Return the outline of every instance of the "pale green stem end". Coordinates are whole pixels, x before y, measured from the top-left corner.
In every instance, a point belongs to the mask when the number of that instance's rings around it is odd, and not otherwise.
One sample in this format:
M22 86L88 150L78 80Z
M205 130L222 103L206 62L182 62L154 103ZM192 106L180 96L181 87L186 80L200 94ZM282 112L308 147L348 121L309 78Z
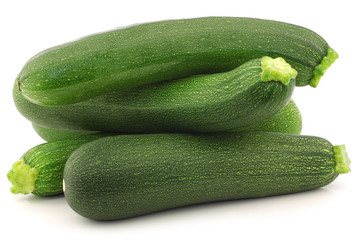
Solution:
M274 59L270 57L266 56L262 58L261 65L262 72L261 75L261 80L264 82L274 81L278 81L282 83L283 85L287 85L290 81L291 79L295 79L297 75L297 71L291 67L291 65L286 62L283 58L279 57Z
M328 68L334 63L339 56L333 49L329 47L327 53L328 54L324 57L319 65L315 67L314 72L313 70L314 75L312 79L310 81L309 85L315 88L318 84L319 83L321 78L325 73Z
M25 194L32 193L35 187L35 182L39 174L39 172L36 168L32 168L30 165L26 164L23 158L22 157L19 161L15 162L12 168L8 173L7 175L8 179L13 185L10 189L12 193L16 194L20 193Z
M350 164L351 162L347 154L346 150L345 145L335 145L337 146L333 146L333 150L335 159L335 172L342 174L343 173L347 173L351 171L350 168Z

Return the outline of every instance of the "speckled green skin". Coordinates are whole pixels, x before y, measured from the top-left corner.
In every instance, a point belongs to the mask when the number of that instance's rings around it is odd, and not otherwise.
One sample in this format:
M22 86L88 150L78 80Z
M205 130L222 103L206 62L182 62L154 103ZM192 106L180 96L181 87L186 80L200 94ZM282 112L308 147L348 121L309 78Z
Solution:
M278 132L292 134L300 134L302 129L302 119L301 114L298 108L292 99L284 108L275 114L270 117L260 121L248 126L236 129L230 131L234 132L245 131L255 131L274 132ZM44 127L37 125L33 123L33 127L37 134L42 138L47 141L55 141L77 137L91 134L98 133L93 131L69 130L65 130L49 128Z
M36 146L27 151L22 157L25 163L39 171L39 174L35 182L35 187L32 193L39 196L50 196L63 193L63 172L65 164L70 155L80 146L93 140L110 135L102 134L91 134L93 135L84 136L76 138L59 141L44 143Z
M85 138L85 142L88 135L96 133L96 132L91 131L61 130L46 128L33 124L35 131L44 139L48 141L57 141L59 142L37 146L28 153L25 158L29 162L33 162L29 159L34 158L34 154L36 154L36 158L42 157L42 161L49 163L53 161L60 163L62 158L62 164L64 164L68 157L70 152L80 143L81 144L83 140L75 140L73 144L69 144L69 147L66 147L69 142L59 141L64 139ZM246 131L244 130L258 131L279 132L293 134L300 134L302 127L302 119L299 110L292 99L281 111L270 117L245 128L235 130L238 131ZM50 186L58 186L57 190L47 191L43 191L42 195L62 193L61 185L62 187L62 179L58 178L54 178L50 179L48 177L46 181L41 181L43 183ZM40 182L36 186L36 193L39 195ZM57 170L62 171L61 166L59 163ZM45 173L42 171L41 179L45 177ZM90 136L90 140L97 137ZM58 148L54 148L57 144ZM53 182L57 180L57 184ZM47 152L53 152L48 154ZM40 170L44 170L41 167Z
M316 137L275 133L249 133L193 135L185 134L150 134L120 135L112 137L108 137L93 141L80 147L71 155L66 164L64 172L65 190L65 197L71 208L84 217L101 220L122 219L177 207L208 202L236 199L261 197L299 192L317 188L331 183L339 174L334 171L335 161L331 143L324 139Z
M228 72L186 78L143 86L105 95L75 104L59 106L43 106L32 103L21 96L15 85L14 90L14 99L18 110L30 121L41 126L58 129L88 130L129 133L150 132L218 132L249 125L266 118L281 110L290 101L295 85L294 78L286 86L277 81L261 82L261 58L251 60L237 68Z
M33 123L32 126L36 133L43 139L49 142L52 141L58 141L73 138L81 137L97 133L101 133L97 131L89 131L73 130L61 129L47 128Z
M302 117L300 111L292 99L282 110L266 119L260 121L248 126L235 129L231 130L232 132L247 131L254 131L275 132L291 134L300 134L302 129Z
M286 23L268 20L234 17L206 17L202 18L163 21L138 25L92 35L81 39L48 49L36 55L27 62L17 77L18 86L21 90L23 95L34 103L45 105L60 105L74 103L113 91L120 90L149 83L185 77L198 74L204 74L228 71L237 67L248 60L265 56L276 57L283 57L298 73L296 84L300 86L308 85L314 75L313 71L327 54L329 46L323 38L309 29Z

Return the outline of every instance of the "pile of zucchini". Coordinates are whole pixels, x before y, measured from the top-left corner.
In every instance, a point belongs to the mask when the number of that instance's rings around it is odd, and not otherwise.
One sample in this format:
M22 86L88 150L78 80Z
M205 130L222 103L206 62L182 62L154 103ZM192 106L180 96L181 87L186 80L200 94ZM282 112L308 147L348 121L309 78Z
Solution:
M321 77L338 56L322 37L308 29L287 23L268 20L234 17L206 17L202 18L163 21L143 24L96 34L40 52L27 62L17 77L13 89L14 101L19 112L32 123L34 130L47 142L31 148L16 162L8 173L8 178L12 183L11 192L47 196L64 193L67 203L79 214L88 218L100 220L122 219L177 207L207 202L260 197L293 193L319 188L332 182L339 174L350 172L350 162L344 145L334 145L320 137L301 135L302 122L300 112L291 97L296 86L317 86Z

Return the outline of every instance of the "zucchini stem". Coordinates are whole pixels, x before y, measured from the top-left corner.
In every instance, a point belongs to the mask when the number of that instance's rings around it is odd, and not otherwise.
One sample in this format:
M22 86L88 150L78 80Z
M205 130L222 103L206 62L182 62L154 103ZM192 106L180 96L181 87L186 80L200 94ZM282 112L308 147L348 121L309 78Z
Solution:
M325 73L328 68L334 63L339 56L335 51L335 50L329 47L327 53L328 54L324 57L319 65L315 67L314 72L313 70L314 75L309 84L313 87L315 88L318 84L321 78Z
M15 162L12 168L8 173L7 175L8 179L13 185L10 189L12 193L17 194L19 193L26 194L33 192L35 187L35 182L38 177L39 173L39 169L33 168L30 165L26 164L23 158L22 157L19 161Z
M351 171L350 168L350 164L351 162L347 154L346 150L345 145L335 145L337 146L333 146L333 150L335 158L335 172L342 174L343 173L347 173Z
M272 81L278 81L282 83L283 85L287 85L290 81L291 79L295 79L297 75L297 71L291 67L291 65L286 62L283 58L279 57L274 59L270 57L266 56L262 58L261 65L262 72L261 75L261 81L265 82Z

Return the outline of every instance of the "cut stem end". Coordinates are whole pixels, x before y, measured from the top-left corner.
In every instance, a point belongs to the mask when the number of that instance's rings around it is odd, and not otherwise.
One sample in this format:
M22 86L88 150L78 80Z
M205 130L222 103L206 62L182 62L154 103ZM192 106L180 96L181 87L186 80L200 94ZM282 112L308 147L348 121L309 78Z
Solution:
M345 145L335 145L337 146L333 146L333 150L335 158L335 172L339 173L341 174L350 172L350 164L351 162L347 154L346 150Z
M291 67L291 65L286 62L283 58L279 57L274 59L270 57L266 56L262 58L261 65L262 72L261 75L261 80L264 82L274 81L278 81L282 83L283 85L287 85L290 81L291 79L295 79L297 75L297 71Z
M315 67L314 72L313 70L314 75L309 84L313 87L316 88L321 78L325 73L330 66L334 63L339 56L335 51L335 50L329 47L327 53L328 54L324 57L319 65Z
M13 185L10 189L12 193L17 194L19 193L26 194L33 192L35 188L35 182L39 174L39 172L36 168L32 168L30 165L26 164L23 158L22 157L19 161L15 162L12 168L8 173L7 175L8 179Z

